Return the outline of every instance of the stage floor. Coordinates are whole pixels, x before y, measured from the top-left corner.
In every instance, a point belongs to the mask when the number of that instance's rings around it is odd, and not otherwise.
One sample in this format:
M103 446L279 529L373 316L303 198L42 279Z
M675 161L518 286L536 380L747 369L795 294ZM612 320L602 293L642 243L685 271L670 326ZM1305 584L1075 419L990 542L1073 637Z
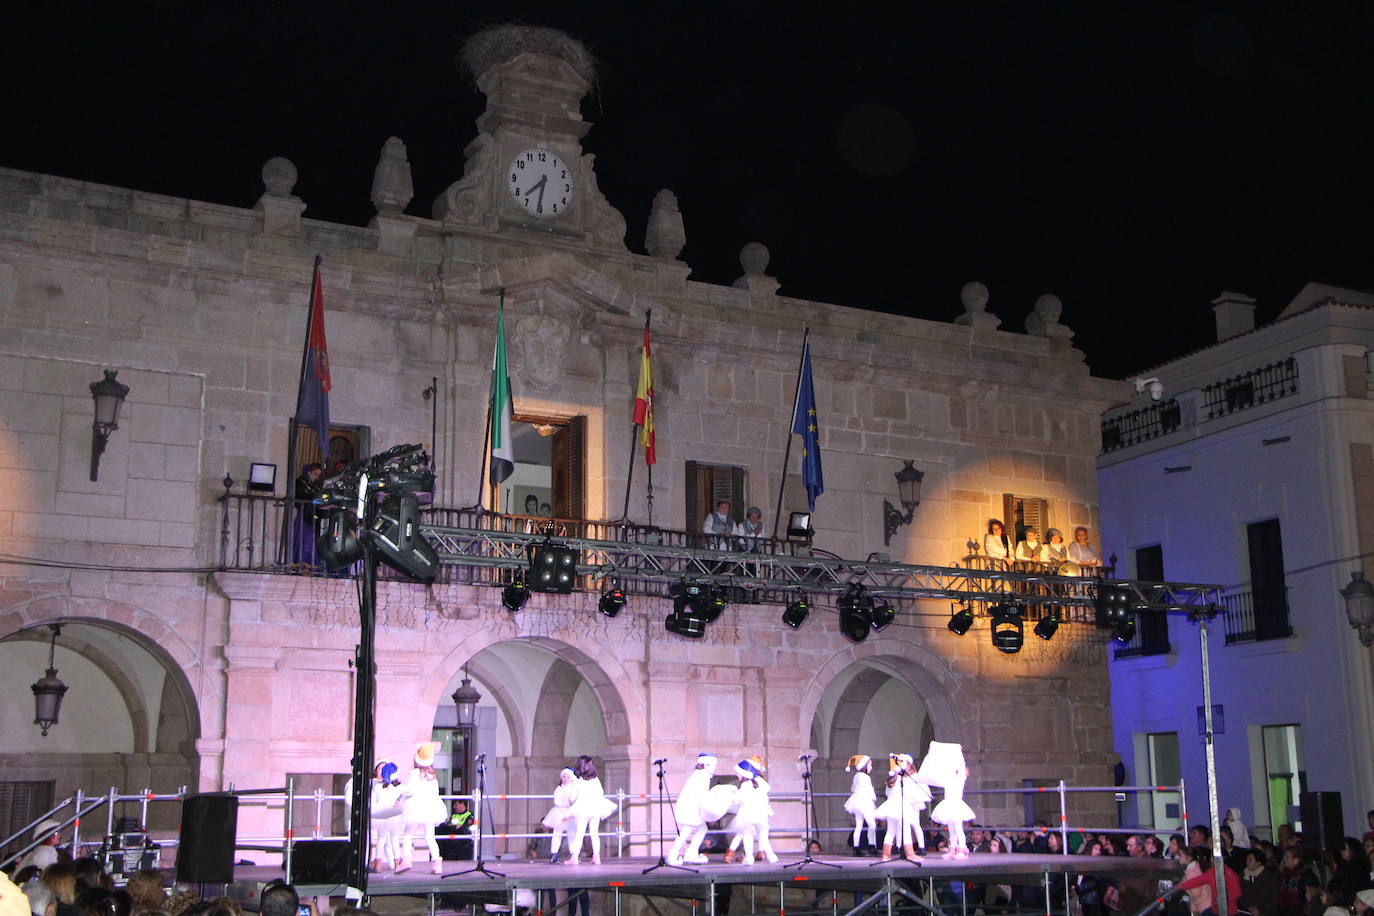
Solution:
M492 877L471 871L472 861L444 861L444 875L432 875L428 862L417 862L413 869L397 876L389 872L369 874L368 896L460 894L504 903L515 889L555 889L578 888L680 898L700 898L710 892L711 884L804 886L812 889L877 890L888 879L928 879L996 884L1039 884L1044 874L1103 874L1117 876L1144 876L1177 881L1183 870L1174 862L1149 858L1069 856L1026 854L976 854L962 860L928 857L921 866L901 860L882 862L874 858L821 855L816 863L785 868L796 856L782 856L778 864L724 864L717 858L688 872L664 866L646 874L643 870L657 863L657 858L604 859L601 865L582 864L575 866L518 860L489 861L485 867L501 876ZM255 900L251 887L282 876L280 868L243 866L235 870L237 897ZM301 897L344 896L342 884L297 884Z

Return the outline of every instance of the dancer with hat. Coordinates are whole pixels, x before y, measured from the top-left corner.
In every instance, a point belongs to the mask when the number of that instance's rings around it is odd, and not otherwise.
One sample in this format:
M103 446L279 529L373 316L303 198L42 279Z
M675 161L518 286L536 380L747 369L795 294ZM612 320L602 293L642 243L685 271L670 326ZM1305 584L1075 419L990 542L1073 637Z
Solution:
M851 785L851 794L844 804L843 809L854 817L854 828L851 843L855 856L862 855L860 841L863 828L867 826L868 848L875 851L878 847L876 821L876 794L871 780L872 760L868 755L856 754L848 759L845 771L854 773Z
M890 860L895 841L899 836L904 856L908 861L921 862L921 857L916 854L913 843L924 851L924 838L920 823L920 812L932 798L931 792L916 778L917 769L911 754L889 754L889 771L886 800L876 809L875 816L884 819L887 825L881 855L884 860Z
M679 833L667 857L669 864L681 866L684 862L692 864L705 864L707 859L700 851L701 844L706 834L708 818L704 815L703 808L708 802L711 780L716 770L718 761L715 755L704 752L697 756L692 773L688 777L680 791L674 806L674 816L679 828Z
M384 758L377 761L371 786L370 813L372 842L375 850L372 868L379 872L385 865L394 869L399 867L401 858L397 847L402 827L403 808L401 799L402 787L398 774L398 767L392 762Z
M768 863L777 863L778 858L772 848L769 838L770 818L774 812L769 802L770 785L762 778L766 768L761 757L755 754L737 764L735 770L739 783L737 797L738 808L731 826L734 834L725 858L726 863L735 861L734 855L742 842L743 848L742 864L754 865L755 844Z
M435 834L435 826L446 818L447 809L441 798L434 766L435 756L440 746L438 742L425 742L418 746L413 759L414 766L402 791L402 816L405 822L401 840L402 865L396 869L397 875L411 869L413 852L412 835L418 832L424 837L433 874L442 874L442 863Z
M566 834L572 806L576 794L574 770L565 767L559 773L560 784L553 792L553 806L540 823L552 830L549 864L556 864L561 846Z

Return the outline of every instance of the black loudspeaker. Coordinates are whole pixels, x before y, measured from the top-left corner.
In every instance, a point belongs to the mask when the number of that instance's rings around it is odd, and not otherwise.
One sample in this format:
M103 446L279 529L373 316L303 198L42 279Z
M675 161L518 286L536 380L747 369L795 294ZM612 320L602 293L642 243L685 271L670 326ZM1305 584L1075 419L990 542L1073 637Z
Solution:
M421 536L419 529L418 501L414 494L405 493L387 498L381 506L369 536L380 561L415 580L428 583L433 581L437 572L438 558L434 547Z
M293 884L343 884L347 879L347 868L349 845L347 840L310 840L296 842L293 847L292 874Z
M232 883L236 844L238 797L222 795L196 795L187 797L183 802L176 874L176 881L187 883Z
M1300 794L1303 849L1311 851L1319 851L1325 849L1340 849L1344 840L1343 816L1340 792L1306 792Z

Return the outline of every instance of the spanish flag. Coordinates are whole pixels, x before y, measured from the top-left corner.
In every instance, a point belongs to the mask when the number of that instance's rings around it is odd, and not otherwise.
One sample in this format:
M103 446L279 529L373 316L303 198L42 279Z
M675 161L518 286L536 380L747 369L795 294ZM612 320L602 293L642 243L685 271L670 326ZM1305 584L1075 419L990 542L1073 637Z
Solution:
M651 466L656 463L654 420L653 385L648 320L646 315L639 380L635 398L633 421L640 429L639 443L643 446L646 464Z

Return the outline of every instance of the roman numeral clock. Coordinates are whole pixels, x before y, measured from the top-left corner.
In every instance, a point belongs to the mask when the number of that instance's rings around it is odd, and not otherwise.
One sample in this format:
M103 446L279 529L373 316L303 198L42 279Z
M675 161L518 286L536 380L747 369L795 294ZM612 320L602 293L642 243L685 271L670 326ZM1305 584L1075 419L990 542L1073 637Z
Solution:
M568 212L573 205L575 198L574 166L548 148L533 147L519 153L509 162L505 184L518 210L536 219L554 221Z

